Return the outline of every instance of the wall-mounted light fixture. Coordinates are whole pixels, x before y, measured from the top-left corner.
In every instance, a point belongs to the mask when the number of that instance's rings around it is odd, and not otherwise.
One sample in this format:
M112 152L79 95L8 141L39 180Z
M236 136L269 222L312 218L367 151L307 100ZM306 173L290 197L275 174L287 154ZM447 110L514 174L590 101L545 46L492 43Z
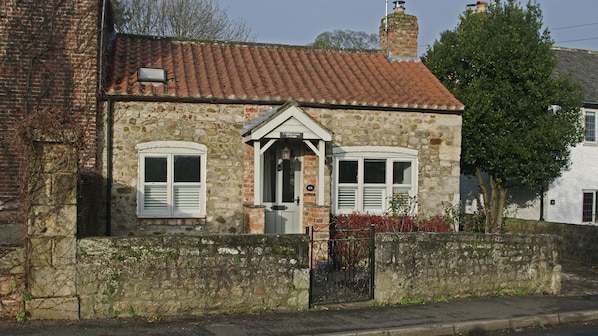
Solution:
M282 160L290 160L291 158L291 151L286 145L281 151L281 156Z

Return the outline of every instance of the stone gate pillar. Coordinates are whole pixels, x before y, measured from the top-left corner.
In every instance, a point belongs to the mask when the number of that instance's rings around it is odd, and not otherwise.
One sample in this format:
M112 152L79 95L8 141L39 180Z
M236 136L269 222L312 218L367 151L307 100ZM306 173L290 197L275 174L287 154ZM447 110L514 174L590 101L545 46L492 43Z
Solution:
M40 135L33 142L31 154L28 160L29 165L28 188L29 207L28 212L26 261L28 277L28 292L30 299L25 301L25 309L31 319L79 319L79 303L76 294L76 251L77 203L76 198L78 155L74 142L75 138L65 134L56 137Z

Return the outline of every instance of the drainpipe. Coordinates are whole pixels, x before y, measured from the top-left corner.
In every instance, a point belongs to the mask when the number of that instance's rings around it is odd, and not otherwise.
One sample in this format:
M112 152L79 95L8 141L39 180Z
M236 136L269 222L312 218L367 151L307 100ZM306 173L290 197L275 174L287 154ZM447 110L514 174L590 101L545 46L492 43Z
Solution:
M544 201L545 196L544 194L545 192L544 187L541 187L540 198L540 216L539 220L542 221L544 221Z
M113 169L113 162L112 158L113 146L113 119L114 103L112 99L107 99L107 118L106 135L107 139L106 144L107 147L106 152L106 201L105 205L106 207L106 235L109 236L111 235L111 204L112 182L113 177L112 173Z

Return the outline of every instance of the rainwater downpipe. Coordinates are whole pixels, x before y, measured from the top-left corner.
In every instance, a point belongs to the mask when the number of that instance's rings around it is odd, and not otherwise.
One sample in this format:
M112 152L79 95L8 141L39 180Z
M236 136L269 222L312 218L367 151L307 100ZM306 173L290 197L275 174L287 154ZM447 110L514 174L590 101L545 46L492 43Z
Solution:
M113 152L113 123L114 101L111 99L107 99L107 108L106 135L107 139L106 158L106 201L105 205L106 207L106 235L109 236L111 235L111 201L113 172L113 162L112 158Z

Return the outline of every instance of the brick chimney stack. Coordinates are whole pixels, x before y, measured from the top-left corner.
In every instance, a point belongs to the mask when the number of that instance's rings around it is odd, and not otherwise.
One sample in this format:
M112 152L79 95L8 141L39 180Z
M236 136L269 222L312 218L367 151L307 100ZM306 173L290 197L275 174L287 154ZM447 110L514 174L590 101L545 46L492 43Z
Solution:
M418 22L416 16L405 14L405 1L394 1L394 11L385 18L381 20L380 33L380 49L385 52L389 58L404 59L409 59L418 58Z

